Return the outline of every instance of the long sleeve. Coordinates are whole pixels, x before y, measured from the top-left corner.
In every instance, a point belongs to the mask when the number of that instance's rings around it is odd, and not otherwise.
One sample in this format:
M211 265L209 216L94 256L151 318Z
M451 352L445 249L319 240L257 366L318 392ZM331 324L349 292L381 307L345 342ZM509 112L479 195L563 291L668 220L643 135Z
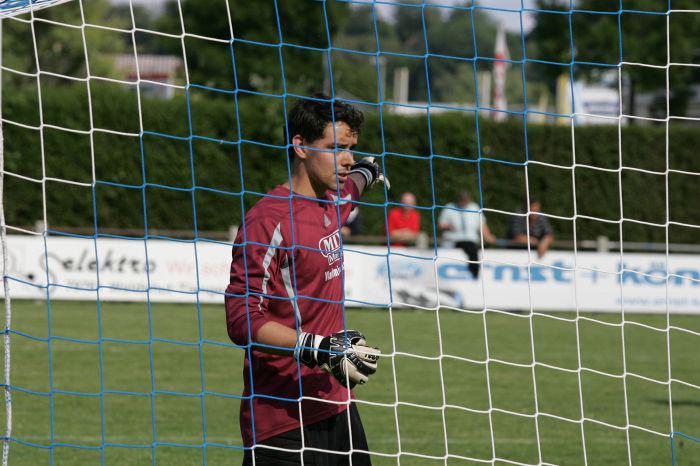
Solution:
M285 251L282 247L283 239L281 231L281 224L258 218L257 221L246 222L245 243L242 227L239 231L233 249L229 284L227 288L225 301L228 333L232 341L238 345L245 345L249 343L250 337L254 339L261 326L267 322L267 313L269 301L270 285L277 275L281 258L284 257Z

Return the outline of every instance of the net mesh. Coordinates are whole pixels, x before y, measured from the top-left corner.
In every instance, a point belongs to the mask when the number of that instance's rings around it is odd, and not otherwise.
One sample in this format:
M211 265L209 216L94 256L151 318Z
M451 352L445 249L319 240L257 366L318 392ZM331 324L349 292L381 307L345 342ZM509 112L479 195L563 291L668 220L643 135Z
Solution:
M204 3L176 1L151 14L135 3L71 2L34 14L35 10L63 2L0 1L0 17L4 17L2 200L6 421L2 464L67 464L226 463L245 450L235 421L241 400L242 349L228 341L220 314L232 238L219 232L238 219L275 184L288 179L287 145L279 133L290 103L319 89L365 110L369 122L356 156L377 155L394 191L377 190L359 203L367 227L383 235L391 209L405 207L398 194L415 190L428 248L402 248L382 239L376 247L345 244L345 259L352 272L344 318L384 350L378 375L356 391L374 464L460 464L464 462L521 464L674 462L696 457L699 325L695 312L700 274L687 252L697 252L697 215L674 210L690 203L700 169L675 157L687 134L674 125L697 122L691 110L676 114L675 82L694 76L698 57L683 54L675 24L695 27L700 11L663 2L578 9L574 3L514 1L513 5L336 1L263 1L255 12L247 2L211 1ZM514 219L524 219L528 233L542 216L567 243L539 258L536 244L515 252L476 243L482 256L472 262L458 249L440 248L439 222L443 211L471 212L501 236ZM547 48L546 37L533 49L538 24L551 21L567 41L563 56ZM666 53L645 59L634 41L645 43L645 33L662 37ZM598 19L613 32L591 50L583 37ZM462 188L470 187L477 206L464 209L447 203ZM586 250L597 234L614 237L606 257ZM652 162L628 157L653 142L660 152ZM495 18L515 30L500 39L486 18ZM653 257L634 253L635 244L655 242ZM543 102L546 87L563 89L556 104ZM459 34L445 42L439 33L457 25ZM636 98L636 108L630 105L634 81L644 83ZM481 264L479 279L471 280L468 266ZM534 199L542 200L543 211L530 215ZM340 20L349 14L362 35ZM386 36L390 25L400 24L396 38ZM296 393L277 397L298 404ZM613 297L596 308L597 295ZM516 142L509 145L498 139L506 134ZM599 85L582 88L583 77ZM294 16L303 7L305 23Z

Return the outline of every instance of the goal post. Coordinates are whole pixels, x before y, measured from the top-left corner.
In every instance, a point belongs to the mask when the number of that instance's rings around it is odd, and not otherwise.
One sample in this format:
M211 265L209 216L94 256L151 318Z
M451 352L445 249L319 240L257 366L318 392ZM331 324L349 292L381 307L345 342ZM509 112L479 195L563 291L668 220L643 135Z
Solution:
M8 263L8 250L6 237L7 233L5 218L4 201L3 197L5 172L4 155L4 135L2 117L2 99L0 95L0 241L2 256L3 284L3 291L5 315L5 325L3 334L4 356L4 381L3 385L5 401L5 433L3 437L2 466L8 465L10 443L12 438L12 407L11 384L11 339L10 332L12 321L10 285ZM0 5L0 94L3 90L2 81L3 71L2 50L4 46L2 36L4 19L27 13L32 13L41 9L66 2L71 0L1 0Z
M46 8L71 1L72 0L4 0L0 2L0 18L12 17Z

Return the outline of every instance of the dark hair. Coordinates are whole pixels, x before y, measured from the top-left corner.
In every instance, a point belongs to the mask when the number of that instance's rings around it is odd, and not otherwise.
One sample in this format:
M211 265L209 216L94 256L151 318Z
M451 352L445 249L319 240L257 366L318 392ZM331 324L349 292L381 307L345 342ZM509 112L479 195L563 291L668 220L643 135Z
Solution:
M343 122L347 124L354 133L359 134L364 120L363 113L353 105L337 100L332 100L324 94L315 94L312 99L301 99L297 101L289 112L285 134L289 144L295 135L300 135L308 144L322 138L328 123ZM288 152L291 161L294 157L294 146L289 146Z
M471 200L472 199L470 191L464 190L457 193L456 200L457 202L461 201L463 199L467 199Z

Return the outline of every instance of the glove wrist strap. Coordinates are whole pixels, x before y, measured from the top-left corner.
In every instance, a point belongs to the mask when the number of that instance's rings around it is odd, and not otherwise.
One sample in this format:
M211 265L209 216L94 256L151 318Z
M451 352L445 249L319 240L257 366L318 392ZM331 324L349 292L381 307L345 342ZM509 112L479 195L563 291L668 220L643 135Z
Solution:
M372 172L368 168L360 166L356 166L351 169L350 173L360 173L364 177L366 182L366 186L367 186L371 185L374 180L374 176Z
M309 367L315 367L317 364L318 352L318 348L322 340L321 336L305 332L301 332L298 336L296 345L294 351L294 357Z

